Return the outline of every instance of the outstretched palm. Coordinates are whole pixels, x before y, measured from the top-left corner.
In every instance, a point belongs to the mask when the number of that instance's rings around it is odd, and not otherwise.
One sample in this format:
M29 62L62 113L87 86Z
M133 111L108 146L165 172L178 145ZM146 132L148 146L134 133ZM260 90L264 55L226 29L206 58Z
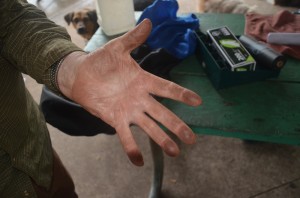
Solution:
M175 143L157 124L154 120L162 124L179 137L185 143L190 144L195 142L195 136L189 127L185 124L175 115L154 99L151 95L156 95L173 99L195 106L201 103L200 97L194 93L173 83L153 75L141 69L139 65L131 58L130 52L144 42L149 34L151 29L151 24L149 20L145 20L137 28L118 38L92 53L85 55L78 67L71 89L66 91L62 90L66 95L81 105L90 112L115 128L119 136L124 148L130 159L135 165L143 165L143 158L135 142L129 127L132 123L141 127L168 155L175 156L179 154L179 149Z

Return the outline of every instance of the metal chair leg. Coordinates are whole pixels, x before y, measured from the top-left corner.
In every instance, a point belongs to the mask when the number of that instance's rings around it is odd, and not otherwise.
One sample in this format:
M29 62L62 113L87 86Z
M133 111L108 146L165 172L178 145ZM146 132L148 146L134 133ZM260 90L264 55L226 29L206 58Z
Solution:
M149 195L149 198L159 198L160 196L162 186L164 167L164 158L162 150L151 138L149 138L150 142L151 149L153 161L153 167L154 165L153 171L153 175L151 187Z

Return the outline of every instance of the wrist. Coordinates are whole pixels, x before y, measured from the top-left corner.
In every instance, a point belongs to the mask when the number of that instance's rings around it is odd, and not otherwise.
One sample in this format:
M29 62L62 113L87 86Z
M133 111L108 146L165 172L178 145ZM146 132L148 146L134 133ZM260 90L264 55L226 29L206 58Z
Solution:
M59 68L61 65L65 57L63 57L57 61L51 66L50 77L51 86L56 90L58 91L59 89L57 78L57 76Z
M77 72L80 66L82 66L84 60L87 53L82 51L76 51L69 54L63 58L57 68L56 73L56 85L62 94L71 99L71 93L73 85L77 75Z

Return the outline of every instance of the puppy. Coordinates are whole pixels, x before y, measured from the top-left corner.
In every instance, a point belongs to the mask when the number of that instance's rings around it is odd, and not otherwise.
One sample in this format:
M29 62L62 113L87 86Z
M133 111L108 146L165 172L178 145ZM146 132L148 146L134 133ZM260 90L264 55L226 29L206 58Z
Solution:
M63 17L69 26L72 22L72 26L76 29L77 33L87 40L90 40L93 34L95 33L99 26L97 22L97 17L96 10L92 10L87 8L81 10L69 13Z
M97 15L96 10L92 10L87 8L81 10L69 13L64 16L64 18L68 25L72 24L75 29L76 29L77 33L87 40L90 40L92 36L100 25L97 22ZM154 2L156 0L134 0L134 10L137 11L142 11Z

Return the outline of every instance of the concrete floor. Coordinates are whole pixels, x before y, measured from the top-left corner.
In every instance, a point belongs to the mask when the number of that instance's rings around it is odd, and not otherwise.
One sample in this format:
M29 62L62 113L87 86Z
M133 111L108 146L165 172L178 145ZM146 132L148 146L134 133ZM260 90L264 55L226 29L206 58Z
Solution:
M162 197L167 198L286 198L300 198L300 147L267 143L247 144L238 139L199 135L197 143L191 146L181 145L181 155L176 158L165 157L165 169L162 193ZM49 125L50 133L54 147L60 156L65 165L73 177L79 197L84 198L146 198L149 191L152 173L152 164L148 139L145 134L137 129L134 130L134 134L145 158L145 167L135 167L129 161L123 151L117 136L98 135L94 137L72 137L64 134ZM50 18L61 25L67 26L62 17L68 12L81 7L93 6L93 0L42 0L38 6L45 11ZM38 102L42 87L26 75L26 85ZM198 9L196 4L197 0L180 0L180 12L194 12ZM265 13L280 9L258 0L259 8ZM72 28L67 27L75 43L83 47L85 42L73 32ZM35 0L28 0L35 4Z

